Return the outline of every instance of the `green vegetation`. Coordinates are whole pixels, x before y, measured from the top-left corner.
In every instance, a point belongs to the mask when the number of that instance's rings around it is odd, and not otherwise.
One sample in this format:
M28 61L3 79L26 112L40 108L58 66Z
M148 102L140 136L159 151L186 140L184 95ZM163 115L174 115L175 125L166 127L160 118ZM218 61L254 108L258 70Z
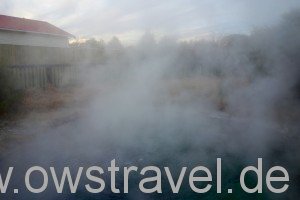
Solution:
M17 108L22 99L22 92L14 88L13 80L11 74L7 68L5 67L0 67L0 115L9 112L15 111Z

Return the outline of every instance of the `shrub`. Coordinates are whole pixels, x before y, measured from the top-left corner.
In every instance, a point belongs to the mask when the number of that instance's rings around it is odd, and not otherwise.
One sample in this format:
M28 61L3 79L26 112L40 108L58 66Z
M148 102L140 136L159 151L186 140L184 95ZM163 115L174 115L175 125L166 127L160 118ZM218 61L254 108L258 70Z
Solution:
M22 99L22 92L19 90L15 89L14 85L14 81L12 76L8 69L5 67L0 67L0 114L4 114L4 113L16 111L16 110Z

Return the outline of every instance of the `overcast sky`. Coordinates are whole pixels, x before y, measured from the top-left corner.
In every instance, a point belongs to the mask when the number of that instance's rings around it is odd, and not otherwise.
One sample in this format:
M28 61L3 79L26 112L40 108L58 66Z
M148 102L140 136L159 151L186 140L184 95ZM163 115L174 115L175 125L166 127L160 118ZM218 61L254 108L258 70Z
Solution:
M268 26L279 21L281 15L291 9L300 7L300 0L81 0L80 0L0 0L0 13L2 14L46 21L58 26L79 37L88 37L102 38L106 40L115 35L127 43L135 42L140 35L146 31L153 32L156 36L171 35L180 38L200 38L212 34L216 35L234 33L248 33L253 27Z

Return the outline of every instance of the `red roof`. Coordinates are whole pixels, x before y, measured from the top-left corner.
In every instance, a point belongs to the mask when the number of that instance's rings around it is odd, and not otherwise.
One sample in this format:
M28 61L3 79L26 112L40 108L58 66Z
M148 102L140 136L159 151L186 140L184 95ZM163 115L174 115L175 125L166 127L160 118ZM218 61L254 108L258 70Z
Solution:
M16 31L27 32L44 34L61 36L68 37L74 37L73 35L51 24L47 22L22 18L13 17L4 15L0 15L0 30L5 30Z

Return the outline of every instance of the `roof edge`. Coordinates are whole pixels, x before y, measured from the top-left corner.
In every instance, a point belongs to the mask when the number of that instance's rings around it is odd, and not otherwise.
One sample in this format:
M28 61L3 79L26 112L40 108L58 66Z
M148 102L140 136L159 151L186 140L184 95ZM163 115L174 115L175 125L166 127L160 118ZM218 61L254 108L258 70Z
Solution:
M21 30L13 29L8 29L0 28L0 30L9 31L16 32L31 33L35 34L48 35L63 37L74 38L75 38L77 37L67 32L66 33L65 35L61 34L53 34L40 32L30 31Z

